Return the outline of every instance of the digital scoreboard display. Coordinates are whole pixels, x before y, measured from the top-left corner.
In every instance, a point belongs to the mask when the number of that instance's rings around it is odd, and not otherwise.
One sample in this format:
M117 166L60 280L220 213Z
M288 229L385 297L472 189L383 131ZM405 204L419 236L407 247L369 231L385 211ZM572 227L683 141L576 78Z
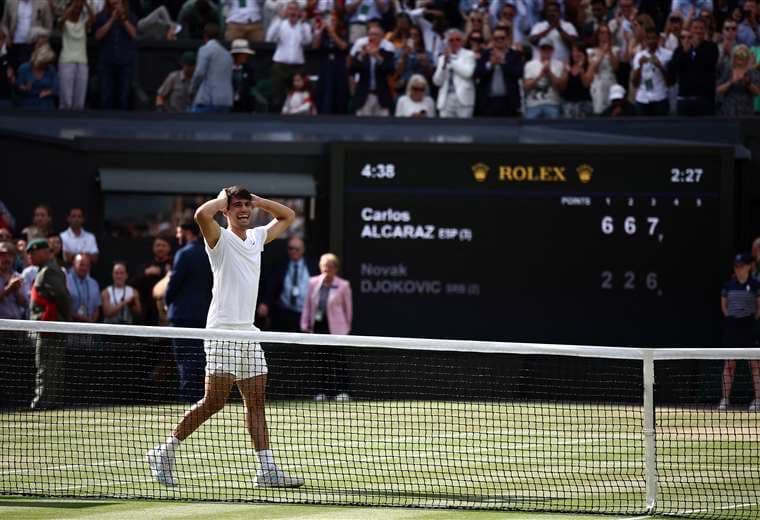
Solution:
M353 334L632 346L714 346L720 337L719 293L731 259L730 202L732 159L730 151L717 148L663 147L419 145L365 143L333 145L332 244L342 259L341 272L352 284L355 307Z

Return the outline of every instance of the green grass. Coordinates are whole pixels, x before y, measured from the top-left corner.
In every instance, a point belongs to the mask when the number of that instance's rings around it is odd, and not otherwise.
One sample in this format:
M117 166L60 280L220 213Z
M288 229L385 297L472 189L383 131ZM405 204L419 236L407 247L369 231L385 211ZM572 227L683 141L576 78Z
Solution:
M145 451L164 438L185 410L179 406L108 407L45 412L0 414L0 493L106 498L342 505L598 512L634 516L645 513L644 461L641 407L570 403L355 401L347 402L273 401L267 405L271 439L280 465L307 478L307 486L294 490L257 489L252 483L258 464L244 427L241 405L233 402L186 441L179 450L176 473L181 485L170 489L153 482L144 460ZM658 414L658 465L660 480L659 512L683 513L709 511L724 517L760 518L760 414L692 409L659 409ZM122 509L219 508L220 513L233 515L262 510L262 518L292 509L298 518L319 518L326 511L364 518L381 509L358 510L296 506L237 506L230 504L191 505L162 502L109 503L72 501L72 513L112 511L117 517ZM397 518L444 518L444 514L463 515L462 511L402 510ZM11 504L0 498L0 515ZM492 518L482 511L471 518ZM382 519L396 518L387 512Z

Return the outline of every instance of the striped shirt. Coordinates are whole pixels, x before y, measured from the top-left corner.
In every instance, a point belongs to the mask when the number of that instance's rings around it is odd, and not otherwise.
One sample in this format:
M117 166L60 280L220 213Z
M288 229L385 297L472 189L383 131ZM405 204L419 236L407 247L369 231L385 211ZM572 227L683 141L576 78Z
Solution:
M733 278L725 284L722 290L721 295L727 299L727 317L734 318L744 318L756 316L758 307L757 300L760 296L760 283L750 277L745 283L741 283L735 278Z

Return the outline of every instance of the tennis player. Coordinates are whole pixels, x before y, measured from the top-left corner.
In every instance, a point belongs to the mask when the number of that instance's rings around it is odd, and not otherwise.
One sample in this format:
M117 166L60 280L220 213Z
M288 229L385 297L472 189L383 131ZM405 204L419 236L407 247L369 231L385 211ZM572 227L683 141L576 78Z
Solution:
M213 289L206 327L250 331L259 331L253 324L260 276L261 254L265 244L280 236L292 223L295 215L292 210L276 202L252 195L247 189L238 186L222 189L216 199L205 202L194 214L201 230L213 273ZM177 484L173 469L176 451L181 443L208 419L223 408L233 385L237 385L244 401L246 425L261 463L256 475L256 485L262 487L300 487L305 479L288 475L276 466L270 445L264 407L267 367L263 351L258 343L207 340L204 345L206 357L205 393L203 398L189 409L165 442L148 451L147 458L153 477L160 483L172 486ZM255 207L265 211L275 217L268 225L249 229ZM227 228L220 227L213 218L220 212L225 216L228 224Z

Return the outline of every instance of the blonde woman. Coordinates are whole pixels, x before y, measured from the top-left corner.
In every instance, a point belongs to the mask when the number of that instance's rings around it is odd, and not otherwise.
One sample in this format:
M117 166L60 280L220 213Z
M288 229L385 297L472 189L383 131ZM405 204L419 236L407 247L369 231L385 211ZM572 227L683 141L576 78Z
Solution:
M729 117L751 116L754 112L754 97L760 94L760 72L754 66L754 62L749 49L746 45L740 44L735 47L732 52L730 67L725 67L718 80L716 92L721 100L718 115Z
M596 47L587 50L588 58L588 63L585 77L591 79L590 90L594 114L601 114L610 104L609 97L610 87L617 83L616 75L620 62L620 49L612 44L612 34L608 26L600 25L595 35Z
M435 117L435 103L429 94L427 81L421 74L414 74L408 81L405 95L399 98L397 102L395 114L396 117L417 117L415 118Z
M16 76L15 85L19 95L19 107L24 108L47 110L54 110L59 88L57 70L52 66L57 56L47 43L33 51L30 61L21 65Z

